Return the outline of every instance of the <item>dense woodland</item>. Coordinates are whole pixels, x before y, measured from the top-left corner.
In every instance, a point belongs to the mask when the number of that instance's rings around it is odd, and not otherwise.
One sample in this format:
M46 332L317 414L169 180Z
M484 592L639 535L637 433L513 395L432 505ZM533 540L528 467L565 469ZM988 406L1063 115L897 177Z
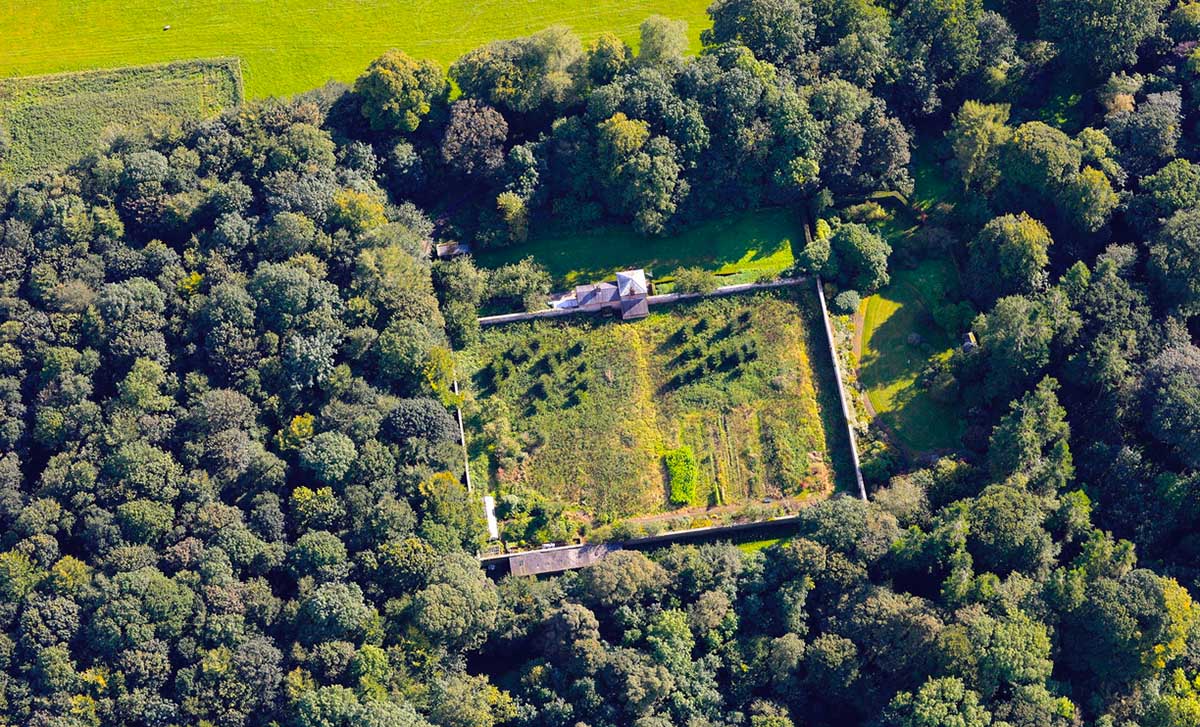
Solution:
M1200 620L1189 591L1200 587L1200 349L1195 345L1200 277L1200 5L1151 0L973 0L716 0L700 55L686 56L683 29L662 17L647 20L637 54L611 35L585 45L561 29L478 48L445 70L395 51L376 60L352 88L331 86L293 100L256 103L209 120L114 138L107 151L0 197L0 725L590 727L895 725L965 727L1200 725ZM724 544L616 554L593 568L546 580L488 580L474 556L484 537L479 504L466 495L452 417L452 347L474 340L476 308L488 297L533 304L551 281L532 261L485 273L466 259L431 264L424 244L435 235L485 246L509 245L540 225L624 221L653 236L735 208L800 204L823 216L874 191L911 192L913 143L933 149L960 202L936 208L909 248L890 251L893 266L931 255L954 259L967 281L979 350L957 354L929 379L958 402L970 428L964 452L896 475L865 503L843 496L806 510L796 538L754 554ZM804 252L802 266L865 289L885 282L889 248L868 229L845 223ZM1062 98L1077 95L1076 120L1059 114Z

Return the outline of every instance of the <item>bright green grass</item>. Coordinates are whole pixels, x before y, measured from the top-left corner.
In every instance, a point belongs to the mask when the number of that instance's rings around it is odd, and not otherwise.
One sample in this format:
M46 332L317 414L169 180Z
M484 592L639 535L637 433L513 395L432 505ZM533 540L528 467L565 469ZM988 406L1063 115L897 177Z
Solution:
M761 540L739 543L735 547L747 553L753 553L761 551L772 546L786 542L791 539L789 537L778 537Z
M878 293L865 299L861 310L864 316L863 349L860 361L860 379L877 414L907 447L918 452L957 448L961 435L961 419L953 408L936 402L916 384L917 377L932 358L949 356L954 344L931 317L932 307L947 298L947 292L957 285L953 265L947 261L932 260L923 262L914 269L893 271L890 284ZM926 345L918 347L908 343L908 335L919 333Z
M695 452L699 470L694 505L737 505L765 498L829 492L833 484L829 446L838 429L838 413L823 390L828 379L815 371L829 361L812 332L820 330L809 291L793 288L654 308L648 318L623 324L605 316L582 315L486 328L480 343L459 354L468 402L464 409L475 481L488 481L495 494L538 495L590 519L606 520L669 510L664 452L685 444Z
M127 66L215 56L236 56L242 59L248 97L288 95L314 88L331 79L351 82L371 60L390 48L399 48L416 57L431 58L446 66L465 52L492 40L522 36L560 23L571 27L586 40L610 30L630 42L636 41L639 25L648 15L659 14L688 21L693 50L699 47L699 32L710 24L704 12L710 0L367 0L3 0L0 21L0 77Z
M101 71L59 74L0 80L0 133L5 134L9 148L0 161L0 176L23 181L45 170L65 166L92 150L107 131L173 117L214 115L224 108L241 102L242 91L237 59L218 59Z
M567 235L543 235L521 245L482 251L476 255L476 262L485 267L496 267L531 255L551 273L558 288L611 278L618 270L642 268L661 278L680 266L699 266L723 275L722 284L752 282L761 275L782 273L794 264L793 241L802 246L803 231L799 217L790 209L766 209L706 222L671 237L647 238L626 227L608 227Z

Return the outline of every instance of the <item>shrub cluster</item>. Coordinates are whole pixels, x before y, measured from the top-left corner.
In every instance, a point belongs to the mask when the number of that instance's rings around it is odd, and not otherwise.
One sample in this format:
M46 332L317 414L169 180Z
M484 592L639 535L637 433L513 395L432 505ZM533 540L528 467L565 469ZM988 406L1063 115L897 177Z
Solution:
M695 454L691 447L687 445L665 452L664 459L668 474L670 493L670 500L673 504L681 506L691 504L696 496L696 489L698 477L698 469Z

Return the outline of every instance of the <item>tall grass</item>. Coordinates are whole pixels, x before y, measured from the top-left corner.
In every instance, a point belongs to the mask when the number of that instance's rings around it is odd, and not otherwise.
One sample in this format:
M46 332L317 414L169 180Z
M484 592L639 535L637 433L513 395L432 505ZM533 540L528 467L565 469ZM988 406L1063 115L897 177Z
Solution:
M64 167L93 150L106 133L187 116L208 117L242 100L242 84L238 59L222 58L168 64L0 80L0 174L19 183L43 171Z

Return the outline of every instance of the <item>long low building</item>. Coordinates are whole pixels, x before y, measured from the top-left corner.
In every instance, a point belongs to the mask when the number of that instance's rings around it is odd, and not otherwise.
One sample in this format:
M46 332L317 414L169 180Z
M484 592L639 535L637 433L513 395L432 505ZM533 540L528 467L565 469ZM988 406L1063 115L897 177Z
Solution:
M517 576L533 576L550 573L554 573L591 566L611 552L622 549L620 545L598 544L586 544L574 546L566 546L515 554L508 558L510 573Z

